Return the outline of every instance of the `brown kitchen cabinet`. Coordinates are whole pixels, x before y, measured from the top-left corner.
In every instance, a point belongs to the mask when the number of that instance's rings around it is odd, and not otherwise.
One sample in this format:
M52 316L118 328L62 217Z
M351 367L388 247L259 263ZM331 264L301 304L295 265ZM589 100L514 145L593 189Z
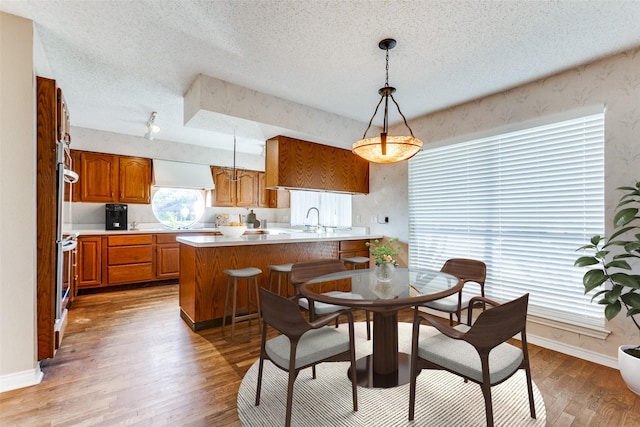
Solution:
M180 246L176 239L177 234L156 234L156 279L161 280L166 279L179 278L180 270Z
M230 177L231 170L227 168L215 167L211 167L212 174L215 186L214 195L214 206L227 207L254 207L258 206L259 194L259 179L257 171L238 170L238 181L232 181Z
M131 203L150 204L151 173L152 169L151 159L83 151L77 152L72 151L72 158L78 160L80 178L75 187L79 187L77 193L74 189L74 201L87 202L110 203Z
M106 266L107 264L107 285L142 282L155 280L153 241L153 234L136 234L134 235L110 235L106 237L107 243Z
M272 190L267 188L266 183L266 172L258 172L258 207L271 208L290 208L290 196L288 190Z
M138 157L118 156L119 166L119 203L150 204L151 172L152 170L151 159Z
M351 240L347 241L340 241L339 248L339 259L358 256L366 257L370 257L369 248L365 245L370 240Z
M266 186L271 189L304 189L366 194L369 193L369 163L348 150L282 136L278 136L268 140L266 147Z
M77 184L79 188L79 202L96 202L113 203L117 202L118 186L118 164L116 155L90 152L80 152L80 165L78 173L80 177Z
M77 255L77 289L101 286L102 284L102 236L78 236Z

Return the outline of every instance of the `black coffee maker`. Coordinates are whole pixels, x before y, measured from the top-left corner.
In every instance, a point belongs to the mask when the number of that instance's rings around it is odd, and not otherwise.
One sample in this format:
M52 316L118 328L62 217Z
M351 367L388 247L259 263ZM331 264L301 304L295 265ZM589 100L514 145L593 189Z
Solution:
M128 206L125 204L105 204L106 223L106 230L127 230L127 210Z

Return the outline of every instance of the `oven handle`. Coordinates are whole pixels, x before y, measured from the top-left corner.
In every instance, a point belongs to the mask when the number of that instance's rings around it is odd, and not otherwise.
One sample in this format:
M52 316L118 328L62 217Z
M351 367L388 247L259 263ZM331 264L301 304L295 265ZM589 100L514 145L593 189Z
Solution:
M79 175L75 172L69 169L64 168L64 181L72 184L77 182L79 178Z

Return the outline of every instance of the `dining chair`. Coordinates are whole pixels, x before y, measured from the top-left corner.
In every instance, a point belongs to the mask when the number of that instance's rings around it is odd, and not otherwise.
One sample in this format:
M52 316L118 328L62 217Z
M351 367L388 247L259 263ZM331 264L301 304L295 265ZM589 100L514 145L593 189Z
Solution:
M269 359L276 367L288 372L288 381L285 425L290 427L293 396L293 389L295 380L302 369L313 367L322 362L337 361L350 361L351 365L350 370L351 374L353 411L358 411L356 366L353 313L349 310L340 310L312 321L307 322L295 302L261 288L262 311L264 326L262 330L262 336L255 406L259 406L264 362ZM345 316L349 326L349 331L348 335L325 326L341 316ZM267 340L267 325L278 331L281 335L271 339ZM313 378L316 378L315 369L313 369Z
M526 335L526 322L529 293L502 305L483 297L475 297L471 299L467 323L453 327L435 318L420 312L416 306L414 313L412 340L410 391L409 402L409 420L414 420L416 392L416 379L421 369L436 369L448 371L480 385L485 401L486 426L490 427L494 426L491 387L501 383L521 369L525 369L529 400L530 417L535 419L536 417ZM436 328L441 333L419 341L419 327L423 321ZM480 314L472 325L472 312L477 303L493 306ZM522 338L520 348L506 342L517 334Z
M463 288L457 293L444 298L424 303L423 306L432 309L444 312L449 313L449 324L453 326L453 314L455 313L459 324L461 321L461 311L468 308L471 297L478 296L478 293L469 290L469 285L477 285L479 288L479 296L484 297L485 293L484 289L486 277L486 266L484 262L477 260L461 258L452 258L445 262L440 271L455 276L463 281Z
M342 260L334 259L322 259L297 263L294 263L291 269L290 282L294 287L294 300L297 300L300 307L309 312L309 319L313 320L316 315L325 315L339 310L348 309L348 307L318 302L314 302L310 305L307 298L301 297L299 289L301 285L317 277L327 274L339 272L348 270ZM330 291L325 294L347 298L351 297L356 298L362 298L349 292L335 291ZM369 312L365 310L366 320L367 341L371 339L370 320L370 316Z

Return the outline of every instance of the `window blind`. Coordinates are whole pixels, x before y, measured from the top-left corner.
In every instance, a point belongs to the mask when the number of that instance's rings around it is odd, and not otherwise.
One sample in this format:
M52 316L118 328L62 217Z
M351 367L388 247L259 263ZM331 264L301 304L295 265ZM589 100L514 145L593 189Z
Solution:
M316 213L312 212L307 216L310 208L314 207L318 208L319 212L317 220L320 225L332 227L351 227L352 223L352 194L325 192L294 190L290 190L290 204L291 226L304 225L316 225Z
M439 269L447 258L474 258L487 263L486 295L490 298L509 301L529 291L530 312L539 316L600 327L604 324L603 309L590 301L591 295L585 297L582 279L585 269L573 267L574 260L581 255L576 249L587 243L592 235L604 233L604 111L599 113L497 135L424 150L409 162L409 262L411 266Z

